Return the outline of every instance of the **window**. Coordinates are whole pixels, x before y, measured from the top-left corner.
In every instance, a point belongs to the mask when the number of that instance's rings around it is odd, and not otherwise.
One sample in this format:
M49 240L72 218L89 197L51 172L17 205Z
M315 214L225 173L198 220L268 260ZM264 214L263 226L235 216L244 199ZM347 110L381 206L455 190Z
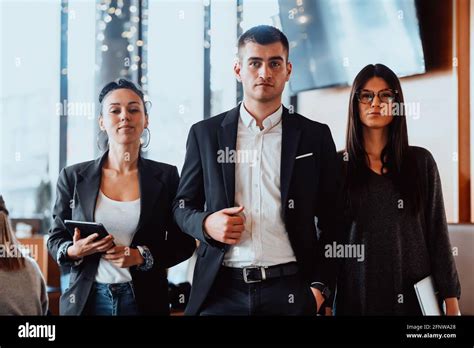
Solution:
M95 157L97 113L96 105L98 96L94 88L96 68L95 62L97 42L96 33L96 1L69 0L68 6L69 10L68 27L68 51L67 55L68 97L67 101L62 101L63 108L68 107L67 117L68 121L67 136L67 165L90 160Z
M148 57L148 93L152 106L150 110L150 122L151 140L148 157L158 161L164 162L178 166L180 171L184 161L186 140L190 126L203 118L203 6L201 1L149 1Z
M213 116L235 107L236 103L236 81L233 71L233 64L236 56L237 26L237 18L236 13L237 9L236 2L223 0L211 2L211 39L210 43L211 47L210 53L211 95L211 116Z
M191 126L204 118L203 111L203 74L204 48L203 31L204 27L203 6L202 1L149 1L148 55L148 93L152 106L149 112L149 128L152 135L147 158L177 166L180 172L184 161L187 135ZM189 280L188 264L187 260L169 271L169 280L175 284Z
M0 102L1 106L0 149L0 190L13 217L31 217L49 215L50 206L48 197L55 184L58 171L58 130L59 120L57 111L59 96L60 1L2 1L0 5L2 9L1 22L1 83Z

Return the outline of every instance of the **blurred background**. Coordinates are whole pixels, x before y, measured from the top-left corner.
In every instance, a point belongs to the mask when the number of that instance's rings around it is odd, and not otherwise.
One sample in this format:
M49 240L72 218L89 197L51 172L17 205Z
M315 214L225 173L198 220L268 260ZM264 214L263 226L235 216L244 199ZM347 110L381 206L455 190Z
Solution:
M0 188L19 236L23 238L37 238L47 233L58 173L65 166L98 157L98 94L103 85L119 77L126 77L140 84L151 102L150 119L151 142L145 157L182 167L188 130L193 123L234 107L242 98L241 86L235 80L232 69L238 36L250 27L261 24L275 25L286 34L290 42L290 58L294 67L293 75L284 93L284 104L307 117L329 125L338 149L343 150L351 82L360 69L368 64L385 63L400 76L406 103L410 144L429 148L438 164L453 247L460 248L457 263L474 262L470 257L474 246L471 222L474 217L471 187L472 160L471 121L472 75L471 70L474 4L471 0L160 0L0 0L0 76ZM170 271L170 279L176 283L189 280L192 269L187 262ZM57 286L57 276L45 254L43 271L51 273L49 283ZM464 295L474 288L470 279L462 283Z

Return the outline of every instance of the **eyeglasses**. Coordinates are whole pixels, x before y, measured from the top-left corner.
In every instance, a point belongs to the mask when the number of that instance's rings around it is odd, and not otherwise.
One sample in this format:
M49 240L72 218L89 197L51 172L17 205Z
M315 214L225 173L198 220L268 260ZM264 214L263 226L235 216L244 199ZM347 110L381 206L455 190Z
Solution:
M382 103L390 103L394 101L398 92L397 90L388 89L382 90L376 93L373 91L363 89L356 92L359 102L360 102L364 104L371 104L373 101L376 94Z

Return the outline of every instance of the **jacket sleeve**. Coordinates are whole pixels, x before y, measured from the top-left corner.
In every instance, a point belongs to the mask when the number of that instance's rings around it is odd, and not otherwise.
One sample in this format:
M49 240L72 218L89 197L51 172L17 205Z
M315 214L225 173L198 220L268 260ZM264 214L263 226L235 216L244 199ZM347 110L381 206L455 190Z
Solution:
M203 230L203 223L205 218L213 212L204 212L205 197L202 164L198 143L195 132L194 125L190 130L186 147L186 154L176 198L174 202L173 209L175 221L182 231L203 243L209 244L209 240L205 236Z
M179 182L179 176L177 168L174 167L168 178L168 183L167 183L169 192L168 203L168 208L166 230L167 230L165 247L160 249L160 253L156 255L156 262L165 268L171 267L191 257L196 247L196 243L195 239L182 232L174 220L173 215L173 204L176 194ZM151 250L151 251L153 255L153 250Z
M443 197L441 183L436 163L432 156L428 151L426 160L427 188L427 192L425 206L425 217L427 233L427 243L430 256L432 273L441 298L455 297L460 298L461 290L455 263L449 239L448 230Z
M342 203L339 177L341 172L334 143L329 127L325 125L322 138L322 144L319 152L321 157L321 165L319 183L319 187L315 214L317 218L317 223L319 234L317 249L316 264L314 268L313 282L319 282L324 284L334 293L335 288L337 267L335 259L325 257L325 249L326 245L330 245L337 240L342 226L340 222L342 218L337 216L338 212L342 214L341 202Z
M56 199L52 213L52 225L49 231L49 237L47 243L48 250L52 256L60 265L71 266L72 262L67 260L64 258L58 259L58 251L65 248L65 243L72 244L72 237L66 228L63 222L64 220L71 219L72 214L73 196L74 189L69 182L66 169L62 169L59 175L56 192Z

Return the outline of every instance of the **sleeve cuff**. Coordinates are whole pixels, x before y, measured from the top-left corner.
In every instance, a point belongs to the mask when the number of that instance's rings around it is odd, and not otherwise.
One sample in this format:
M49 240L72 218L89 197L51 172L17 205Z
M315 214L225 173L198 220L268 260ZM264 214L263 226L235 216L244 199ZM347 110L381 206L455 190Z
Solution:
M203 234L206 240L206 241L211 242L212 242L213 239L208 234L203 227Z
M137 265L137 270L143 271L147 271L151 269L153 267L154 261L153 255L151 253L148 247L144 246L137 246L137 248L144 260L144 263L138 266Z
M311 285L311 287L315 288L321 291L322 294L326 300L331 297L331 292L327 286L324 283L320 282L312 282Z
M67 241L69 242L64 242L58 249L57 255L56 259L58 264L66 266L76 266L80 265L83 261L83 259L75 260L75 261L68 258L67 253L67 249L74 243L71 241Z

